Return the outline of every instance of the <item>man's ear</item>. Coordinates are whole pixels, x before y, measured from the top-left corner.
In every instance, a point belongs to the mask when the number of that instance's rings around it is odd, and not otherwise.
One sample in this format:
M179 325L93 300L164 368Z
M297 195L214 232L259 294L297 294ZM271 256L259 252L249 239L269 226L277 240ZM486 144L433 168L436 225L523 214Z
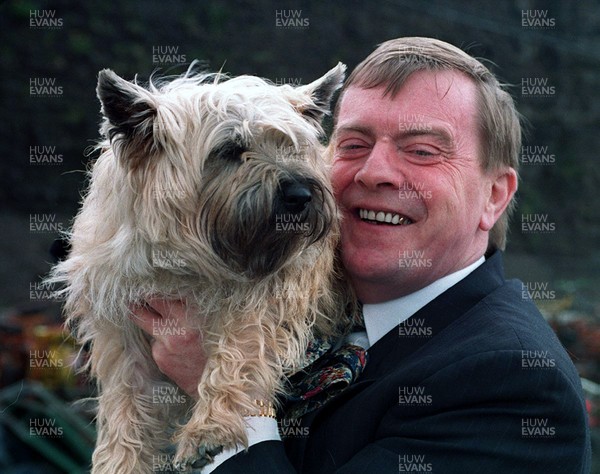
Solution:
M330 113L331 109L331 101L335 92L342 86L345 76L346 66L340 62L333 68L320 78L307 85L298 87L298 91L302 92L308 99L305 103L301 103L296 105L297 110L306 117L314 120L319 123L322 121L324 115Z
M510 203L518 187L518 181L517 172L512 168L507 168L498 171L491 182L489 196L482 215L479 226L482 231L489 231L491 229Z
M150 92L139 86L123 79L109 69L105 69L99 72L97 90L97 95L101 103L101 112L107 120L103 131L112 139L116 135L121 135L126 140L142 136L151 139L153 120L157 113L151 98Z

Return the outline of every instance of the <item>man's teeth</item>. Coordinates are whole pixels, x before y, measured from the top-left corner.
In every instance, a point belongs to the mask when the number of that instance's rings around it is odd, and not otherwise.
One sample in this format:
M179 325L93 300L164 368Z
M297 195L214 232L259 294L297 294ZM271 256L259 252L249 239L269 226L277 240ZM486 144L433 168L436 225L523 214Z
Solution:
M380 211L376 212L372 210L359 209L359 215L361 219L379 222L384 223L388 223L394 225L407 225L413 222L407 217L399 215L399 214Z

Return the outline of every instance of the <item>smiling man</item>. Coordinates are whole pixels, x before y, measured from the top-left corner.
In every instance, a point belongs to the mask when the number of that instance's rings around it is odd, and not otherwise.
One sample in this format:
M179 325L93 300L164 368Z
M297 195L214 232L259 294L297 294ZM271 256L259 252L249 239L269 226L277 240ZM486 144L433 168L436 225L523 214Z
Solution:
M338 201L344 212L342 224L342 245L345 265L361 300L365 303L386 301L414 292L443 277L466 267L484 255L488 244L488 233L513 196L517 181L515 169L505 163L489 171L483 169L480 158L482 151L478 121L478 91L472 80L464 74L453 70L432 71L422 70L411 74L396 95L385 94L385 86L369 88L351 86L346 89L339 110L334 145L335 157L333 175ZM402 255L419 256L423 263L401 263Z
M354 69L339 97L331 146L334 192L343 215L341 248L344 266L362 304L367 336L355 339L367 350L368 362L357 382L322 406L286 423L296 429L281 443L275 420L247 417L252 444L247 452L225 453L206 471L218 473L395 473L399 472L565 474L590 472L589 432L579 378L568 356L532 302L522 298L521 282L504 280L501 251L505 245L508 215L517 186L517 167L521 126L512 100L485 66L453 45L427 38L403 38L386 42ZM191 387L203 369L194 338L178 343L167 337L154 340L154 355L160 369L183 387ZM185 308L179 303L156 302L151 310L137 310L139 325L148 329L157 318L170 317L185 325Z

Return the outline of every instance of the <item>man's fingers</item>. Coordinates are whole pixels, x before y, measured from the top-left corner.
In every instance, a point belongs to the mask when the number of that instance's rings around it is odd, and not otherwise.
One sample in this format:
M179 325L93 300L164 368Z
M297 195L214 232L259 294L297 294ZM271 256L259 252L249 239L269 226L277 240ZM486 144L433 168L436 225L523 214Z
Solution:
M202 335L198 328L194 326L190 327L188 319L188 306L182 301L156 298L147 300L142 305L131 307L130 319L146 333L152 337L151 344L152 356L159 370L168 377L193 398L198 398L197 385L206 364L206 357L202 345Z
M154 337L154 331L156 327L158 327L159 323L162 318L160 314L156 312L153 308L147 305L142 306L136 306L131 308L130 319L147 334Z
M168 324L169 327L183 326L187 316L185 305L180 301L154 298L145 301L143 305L132 307L130 317L134 323L140 327L143 331L152 336L161 335L155 330L165 324L163 320L172 320Z
M158 298L151 298L146 301L146 305L160 316L165 319L179 320L182 324L187 318L187 313L185 304L181 301L177 300L169 300Z
M145 301L143 305L131 308L131 320L146 333L156 339L160 339L171 351L173 345L187 344L191 342L198 343L199 337L199 329L195 326L190 326L188 319L188 307L182 301L176 300L169 300L156 298Z

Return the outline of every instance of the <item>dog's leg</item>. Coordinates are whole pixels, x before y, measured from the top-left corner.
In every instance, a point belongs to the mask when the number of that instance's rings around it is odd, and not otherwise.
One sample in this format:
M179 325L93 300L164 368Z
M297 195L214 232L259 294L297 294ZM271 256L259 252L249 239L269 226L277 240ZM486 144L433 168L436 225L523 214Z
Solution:
M164 408L157 400L153 400L152 389L162 383L151 357L149 345L139 329L127 321L124 328L105 324L94 339L91 356L92 372L99 380L100 392L97 419L98 434L96 448L93 454L93 465L92 474L147 474L153 471L153 461L158 459L168 440L168 424L165 419Z
M204 372L198 388L199 398L189 421L176 436L177 447L176 466L183 469L191 466L198 467L212 461L212 457L223 448L248 445L243 414L258 411L254 399L272 396L280 377L275 362L268 363L265 348L274 347L259 342L263 335L258 324L254 325L244 324L234 330L226 331L218 341L213 341L207 336L204 340L208 358Z

